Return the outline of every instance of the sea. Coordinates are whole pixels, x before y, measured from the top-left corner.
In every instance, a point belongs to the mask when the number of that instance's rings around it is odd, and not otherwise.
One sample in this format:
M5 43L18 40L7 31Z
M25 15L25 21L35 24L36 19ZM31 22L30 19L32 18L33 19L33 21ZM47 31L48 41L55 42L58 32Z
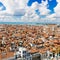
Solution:
M0 22L0 24L8 24L12 25L10 24L17 25L43 25L54 24L59 24L60 26L60 23L54 22Z

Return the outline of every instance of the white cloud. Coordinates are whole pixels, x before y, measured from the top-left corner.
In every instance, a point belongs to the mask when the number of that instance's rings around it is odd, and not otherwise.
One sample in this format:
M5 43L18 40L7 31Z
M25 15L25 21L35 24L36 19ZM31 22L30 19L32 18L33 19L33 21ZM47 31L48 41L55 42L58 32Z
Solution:
M47 9L48 5L46 4L48 4L47 0L44 2L43 0L41 4L38 4L38 2L34 2L30 8L29 6L26 10L26 11L25 15L21 17L21 21L25 21L28 22L26 21L31 22L37 22L43 19L46 19L40 16L45 15L45 16L49 15L50 11L51 10ZM36 14L35 10L39 10L40 14L41 15Z
M60 14L59 10L60 12L60 0L57 0L57 4L58 3L56 7L54 9L57 14L59 12Z
M57 3L57 5L54 9L56 17L55 17L58 23L59 21L60 23L60 0L57 0L58 5Z
M0 20L1 22L3 17L4 19L3 18L3 22L9 21L7 22L37 22L46 20L50 21L51 20L56 20L56 16L59 16L60 17L59 13L60 14L59 10L60 11L59 7L60 9L60 2L59 4L60 1L58 0L57 0L58 4L55 8L54 11L56 12L52 14L50 14L50 10L48 8L48 0L44 1L42 0L42 3L40 4L37 3L39 2L35 2L31 5L33 6L27 6L28 0L18 0L20 1L16 0L9 0L11 1L7 0L0 0L4 5L6 8L6 10L4 11L0 11L0 17L1 19ZM7 17L5 16L7 13L13 15L19 15L21 16L16 18L15 16L10 17L8 15ZM37 11L38 9L40 14L39 15L36 13L36 9ZM1 14L2 15L4 16L1 18ZM51 1L52 0L50 0L50 1ZM43 18L43 16L44 16L44 17ZM9 18L9 19L8 20L8 18Z
M53 14L46 16L46 18L52 20L56 20L56 14Z
M19 11L23 11L20 9L25 9L25 8L27 5L28 0L18 0L20 1L16 0L9 0L11 1L7 0L0 0L4 5L6 8L6 14L8 12L10 14L14 14L15 12L21 10Z
M39 6L38 2L34 2L31 7L31 9L35 10L39 8Z
M55 21L56 24L58 22L59 24L60 20L60 0L57 0L58 5L57 3L57 5L54 9L54 11L55 13L47 15L46 18L47 20L51 19L49 20L53 22Z

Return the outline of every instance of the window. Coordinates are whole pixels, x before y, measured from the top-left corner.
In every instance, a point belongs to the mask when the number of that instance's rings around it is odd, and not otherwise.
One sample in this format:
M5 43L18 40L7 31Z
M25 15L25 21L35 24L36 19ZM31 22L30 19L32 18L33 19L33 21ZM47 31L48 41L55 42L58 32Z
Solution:
M55 57L55 53L53 53L53 57Z
M50 54L50 57L52 57L52 54Z
M21 53L21 51L18 52Z
M30 56L30 53L27 53L27 56Z
M23 54L26 54L26 51L23 51Z
M24 58L26 58L26 55L23 55Z
M28 57L27 60L29 60Z

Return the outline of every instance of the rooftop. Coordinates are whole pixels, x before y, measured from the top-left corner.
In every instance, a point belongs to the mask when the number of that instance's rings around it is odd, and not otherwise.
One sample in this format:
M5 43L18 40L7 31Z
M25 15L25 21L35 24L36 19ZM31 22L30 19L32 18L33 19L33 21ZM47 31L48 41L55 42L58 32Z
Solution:
M31 53L42 53L43 54L48 50L52 52L55 51L55 52L59 51L60 53L60 27L57 26L59 25L43 25L39 26L31 25L5 25L7 24L3 25L4 24L0 25L1 26L0 29L0 60L4 59L3 58L3 55L1 54L6 53L4 57L5 58L14 56L15 50L16 52L17 47L19 47L19 44L22 40L22 45L24 48L23 47L24 51L25 49L29 51ZM12 52L10 48L12 48L13 47L14 48ZM11 43L14 42L14 43L12 46ZM55 49L56 50L53 49L54 47ZM22 48L19 49L21 50Z

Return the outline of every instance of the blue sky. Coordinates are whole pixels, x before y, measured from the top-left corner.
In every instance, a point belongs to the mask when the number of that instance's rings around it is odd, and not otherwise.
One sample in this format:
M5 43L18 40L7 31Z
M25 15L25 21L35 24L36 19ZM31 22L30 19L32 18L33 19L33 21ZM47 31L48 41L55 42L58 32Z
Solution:
M3 22L7 22L5 21L11 22L9 21L14 22L27 22L25 21L31 22L35 22L48 21L53 21L51 22L56 21L54 22L59 21L60 22L59 18L60 20L60 0L18 0L20 1L16 0L16 2L13 0L7 1L9 0L5 0L5 3L4 0L0 0L0 18L1 18L0 21L2 21L1 19L3 19L1 16L3 15L5 19L6 20L3 20ZM9 20L5 18L7 14L8 17L9 15L12 16L11 18L10 16L11 20ZM12 3L11 4L11 2L12 2ZM10 4L10 5L9 6L9 4ZM15 17L13 17L13 16L14 16Z
M55 6L56 8L57 2L58 1L54 0L50 1L48 0L49 7L47 8L49 9L53 12L54 12L53 8L54 9ZM37 1L40 5L41 1L42 0L29 0L28 2L28 6L30 6L35 2ZM2 6L3 5L0 1L0 6ZM5 9L5 8L6 7L2 8ZM45 1L46 0L44 0L44 1Z
M57 2L56 0L49 1L49 0L48 1L49 7L47 8L53 11L51 12L55 12L53 10L55 6L56 8ZM31 6L32 4L33 3L37 1L40 5L41 1L42 0L29 0L28 5ZM44 0L44 1L45 1L46 0Z

